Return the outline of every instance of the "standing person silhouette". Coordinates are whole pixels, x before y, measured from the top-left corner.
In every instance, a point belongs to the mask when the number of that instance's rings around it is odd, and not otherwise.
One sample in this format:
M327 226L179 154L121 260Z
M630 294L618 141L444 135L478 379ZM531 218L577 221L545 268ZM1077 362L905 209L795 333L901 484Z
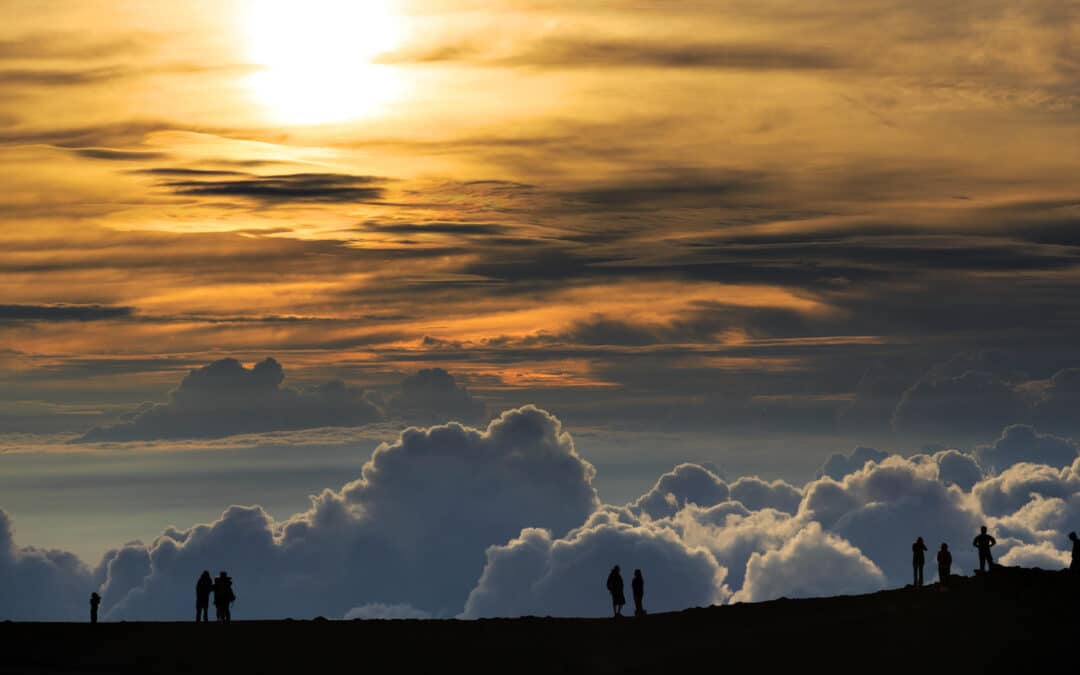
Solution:
M952 557L948 547L947 543L942 543L939 551L937 555L939 582L942 588L947 587L949 583L951 572Z
M98 623L98 611L101 600L100 595L96 592L92 592L89 602L90 604L90 622L94 624Z
M214 602L216 611L217 621L224 623L231 623L231 610L230 605L235 599L232 587L232 580L225 571L221 571L219 575L214 581L213 589L214 593Z
M643 605L644 582L641 570L635 569L632 581L632 590L635 607L635 616L640 617L646 614Z
M1075 531L1069 533L1069 538L1072 542L1072 548L1070 570L1074 573L1080 573L1080 539Z
M912 546L912 552L913 556L912 561L914 573L914 580L913 585L917 588L923 585L925 557L924 554L928 550L922 538L918 537L916 541Z
M996 539L992 536L988 534L986 526L982 526L980 534L975 537L973 544L978 550L979 556L979 571L983 573L985 564L986 571L991 571L994 564L991 549L996 543Z
M196 622L208 622L208 609L210 600L210 596L214 589L214 583L209 571L204 570L198 580L196 587Z
M616 618L621 616L622 607L626 604L624 593L624 585L619 566L617 565L612 568L607 579L606 586L612 597L614 616Z

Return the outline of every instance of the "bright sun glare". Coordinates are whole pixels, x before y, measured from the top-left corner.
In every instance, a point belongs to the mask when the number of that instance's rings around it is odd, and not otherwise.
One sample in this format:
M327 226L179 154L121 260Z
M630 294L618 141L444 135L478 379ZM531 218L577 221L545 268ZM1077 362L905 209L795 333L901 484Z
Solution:
M250 77L249 84L256 98L276 120L288 124L316 124L343 121L373 114L399 94L401 83L393 67L373 63L376 56L399 46L403 38L403 18L395 12L394 0L251 0L245 22L249 59L262 68Z

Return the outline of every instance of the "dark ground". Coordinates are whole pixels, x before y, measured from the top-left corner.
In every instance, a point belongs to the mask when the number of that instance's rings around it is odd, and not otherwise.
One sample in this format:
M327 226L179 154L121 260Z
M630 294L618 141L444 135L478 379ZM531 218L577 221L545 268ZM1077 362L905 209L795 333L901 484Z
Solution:
M953 588L899 589L868 595L744 604L616 620L532 618L471 621L255 621L224 625L184 623L48 624L0 623L0 673L303 673L341 670L378 673L510 673L719 672L749 667L771 673L782 667L815 672L998 672L1005 665L1022 665L1024 673L1053 669L1075 673L1080 660L1080 585L1069 573L1000 567L990 575L959 579Z

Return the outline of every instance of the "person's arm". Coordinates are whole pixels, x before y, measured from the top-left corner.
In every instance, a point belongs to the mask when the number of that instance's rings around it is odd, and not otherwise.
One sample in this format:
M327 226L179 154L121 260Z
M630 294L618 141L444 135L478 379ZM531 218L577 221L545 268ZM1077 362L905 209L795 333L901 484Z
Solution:
M989 536L989 545L991 546L995 546L996 544L996 540L993 536Z

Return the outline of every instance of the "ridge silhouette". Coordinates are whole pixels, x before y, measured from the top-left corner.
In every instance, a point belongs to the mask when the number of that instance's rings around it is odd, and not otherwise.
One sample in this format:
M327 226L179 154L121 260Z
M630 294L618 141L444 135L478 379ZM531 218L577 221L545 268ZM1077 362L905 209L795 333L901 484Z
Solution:
M1075 667L1072 645L1080 622L1075 606L1080 580L1072 570L1051 571L996 565L989 573L952 576L948 593L913 593L900 587L864 595L768 601L654 613L635 621L530 617L473 621L445 620L361 621L258 621L234 623L221 638L195 623L115 623L92 627L59 623L0 623L0 672L42 672L181 675L202 671L293 675L311 671L316 663L361 663L366 670L400 673L573 673L695 673L718 658L755 659L762 667L805 667L809 653L831 658L829 671L866 672L869 664L881 664L886 654L913 654L934 667L972 667L972 644L993 648L994 666L1024 665L1026 672L1071 672ZM930 616L947 623L947 629L937 630L926 622ZM913 646L912 626L926 626Z

